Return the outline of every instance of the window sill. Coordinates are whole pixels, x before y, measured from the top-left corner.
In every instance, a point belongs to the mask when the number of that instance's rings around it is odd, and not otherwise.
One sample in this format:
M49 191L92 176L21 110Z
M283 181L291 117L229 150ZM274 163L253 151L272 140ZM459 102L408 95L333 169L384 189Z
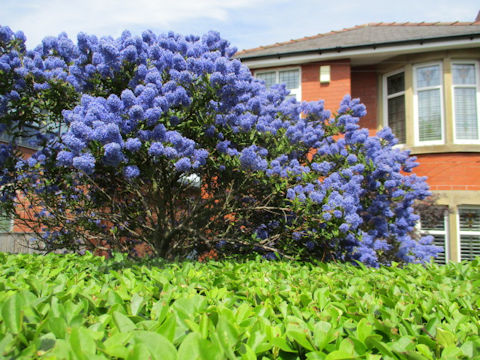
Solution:
M461 152L480 153L480 144L444 144L440 145L418 146L407 147L406 145L401 147L405 149L409 148L412 155L427 154L436 153L456 153Z

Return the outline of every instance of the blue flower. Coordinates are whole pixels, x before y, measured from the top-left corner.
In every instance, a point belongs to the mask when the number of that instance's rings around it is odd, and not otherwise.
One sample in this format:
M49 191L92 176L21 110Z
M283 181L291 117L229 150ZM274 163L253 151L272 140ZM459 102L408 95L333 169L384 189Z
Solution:
M158 142L153 142L155 143L152 143L149 149L149 154L153 156L159 156L163 154L164 148L163 144Z
M141 140L137 138L128 138L126 142L125 143L125 148L130 151L132 152L136 152L141 148L142 144Z
M95 158L89 153L85 153L87 154L83 154L80 156L74 157L72 161L73 167L86 173L87 174L91 175L93 173L95 166Z
M104 146L104 156L103 160L105 164L117 167L121 161L122 162L125 158L122 152L121 146L117 143L109 143Z
M124 168L124 174L125 178L130 179L132 179L137 177L140 175L140 171L138 167L135 165L129 165Z
M186 172L190 170L191 168L191 163L189 159L185 157L184 157L180 159L174 164L176 170L179 172Z

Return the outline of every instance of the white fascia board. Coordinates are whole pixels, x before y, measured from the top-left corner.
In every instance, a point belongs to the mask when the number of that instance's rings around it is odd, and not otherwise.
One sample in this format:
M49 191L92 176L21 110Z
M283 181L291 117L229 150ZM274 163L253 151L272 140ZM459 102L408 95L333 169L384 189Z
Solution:
M285 54L287 55L278 54L276 58L272 55L267 55L266 59L240 59L242 63L252 69L274 67L298 64L349 58L373 57L377 55L381 57L390 56L427 51L445 50L449 49L464 48L475 46L480 46L480 38L472 39L438 42L429 42L421 44L421 39L418 44L411 44L392 46L385 46L377 47L373 44L365 48L353 50L334 51L334 50L323 53L298 55Z

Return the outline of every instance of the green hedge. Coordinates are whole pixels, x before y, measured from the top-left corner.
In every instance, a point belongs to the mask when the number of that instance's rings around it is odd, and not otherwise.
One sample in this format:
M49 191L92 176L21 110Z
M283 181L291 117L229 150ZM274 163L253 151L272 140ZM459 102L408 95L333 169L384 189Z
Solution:
M460 264L396 267L375 269L349 265L323 264L317 265L266 261L190 263L169 264L150 261L131 263L119 258L108 260L90 255L9 255L0 253L0 357L10 358L83 359L125 358L130 359L316 359L465 359L480 358L480 260Z

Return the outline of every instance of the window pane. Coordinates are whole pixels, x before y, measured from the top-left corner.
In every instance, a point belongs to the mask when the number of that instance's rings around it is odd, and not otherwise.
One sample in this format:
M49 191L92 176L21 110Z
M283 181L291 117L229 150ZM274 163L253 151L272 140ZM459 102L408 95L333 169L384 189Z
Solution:
M405 113L405 99L404 94L396 97L388 99L388 125L392 130L392 131L398 139L400 143L404 144L406 141L406 136Z
M288 90L289 89L295 89L299 87L299 71L297 70L288 70L286 71L280 71L279 74L279 83L285 83Z
M454 64L452 68L453 72L453 81L454 85L475 85L476 83L475 64Z
M440 65L433 65L431 66L420 67L416 69L416 84L418 88L434 86L437 86L441 84L440 77Z
M405 90L404 79L404 72L391 76L387 78L387 94L390 95L396 93L401 92Z
M3 214L5 213L0 212L0 233L6 232L10 232L11 230L11 219Z
M38 147L35 145L36 135L38 131L35 127L24 126L22 130L20 131L15 123L11 127L12 131L17 135L15 139L15 143L17 146L21 146L34 148ZM11 142L13 138L13 135L10 135L4 132L0 136L0 141ZM17 136L21 133L24 136Z
M470 235L461 235L460 240L461 244L461 260L473 260L480 255L480 236Z
M420 141L424 141L441 140L442 136L441 121L441 108L440 89L434 89L430 90L418 91L418 108L419 130L419 137Z
M480 231L480 208L474 209L462 208L464 209L459 209L460 225L460 232L476 231Z
M269 88L276 83L276 73L274 72L266 72L264 73L258 73L256 74L256 78L257 78L264 81L267 88Z
M431 213L428 211L429 215L420 213L420 222L422 231L445 231L446 226L445 223L445 211L448 209L445 207L440 207L434 206L435 211Z
M434 209L429 209L435 211L425 211L424 213L420 213L420 226L421 232L423 236L427 235L431 235L434 239L433 244L444 249L439 253L435 259L435 262L441 264L446 264L446 251L445 247L447 246L446 241L447 237L446 236L447 223L446 212L448 208L443 206L435 206Z
M446 256L445 245L446 247L445 235L441 235L437 234L436 235L432 235L434 239L433 243L434 245L442 248L443 250L436 255L438 256L434 259L435 263L440 264L446 264Z
M455 119L456 139L478 139L478 124L477 113L476 88L465 88L461 87L454 89L455 113Z

